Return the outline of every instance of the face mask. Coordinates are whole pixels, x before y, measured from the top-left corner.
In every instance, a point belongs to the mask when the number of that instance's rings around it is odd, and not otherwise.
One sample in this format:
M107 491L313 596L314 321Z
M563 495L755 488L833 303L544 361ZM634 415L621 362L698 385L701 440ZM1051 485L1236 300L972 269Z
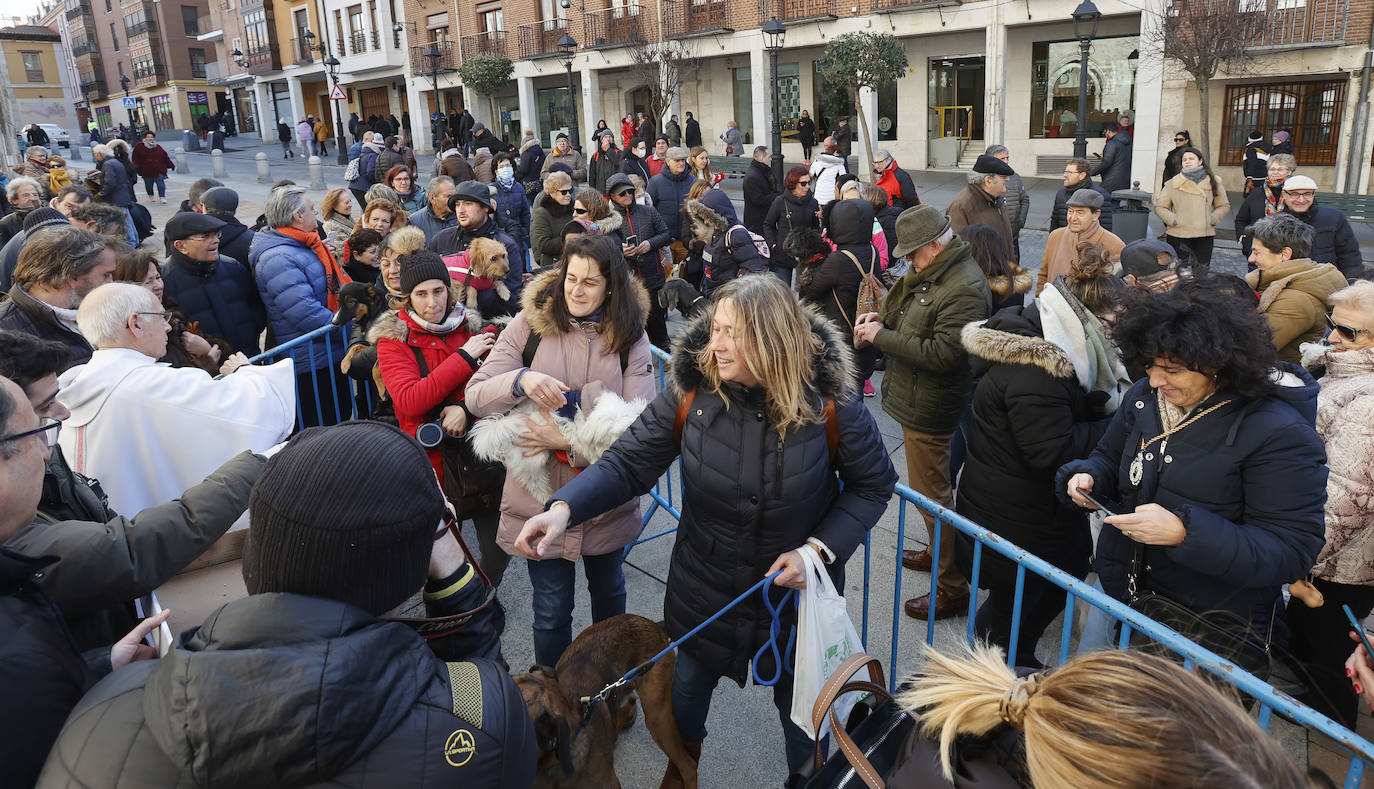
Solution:
M510 186L513 182L513 169L509 167L504 166L497 169L497 180L504 186Z

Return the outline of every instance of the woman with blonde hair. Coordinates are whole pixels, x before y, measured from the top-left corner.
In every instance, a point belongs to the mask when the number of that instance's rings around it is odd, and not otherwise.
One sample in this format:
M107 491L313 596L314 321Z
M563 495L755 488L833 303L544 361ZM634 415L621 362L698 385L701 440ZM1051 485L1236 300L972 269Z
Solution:
M709 152L705 147L698 145L690 149L688 160L688 167L690 174L699 180L704 181L709 185L713 184L714 175L710 168L709 161Z
M1306 789L1317 785L1288 756L1278 742L1261 730L1242 706L1203 677L1163 658L1136 651L1101 651L1084 654L1049 672L1020 676L1005 664L1003 653L993 646L974 646L950 656L926 646L926 663L897 700L921 721L909 737L904 759L886 776L890 786L948 785L955 780L956 762L976 760L990 785L999 785L994 770L1006 770L1008 784L1049 788L1184 789L1201 786L1226 786L1235 789ZM925 742L938 737L940 774L936 774Z
M554 265L562 254L562 237L559 231L572 219L573 185L570 174L560 171L549 172L543 181L543 189L536 199L531 214L530 237L531 246L537 268L545 268Z
M602 457L552 495L548 510L527 520L514 547L532 559L558 547L566 530L647 491L681 453L685 497L663 605L667 631L675 639L709 618L762 577L780 571L768 593L776 604L789 588L804 588L807 576L801 551L813 551L842 589L844 564L885 510L897 479L874 421L855 391L852 352L844 335L816 311L802 306L788 288L774 276L745 276L722 285L710 305L675 342L670 371L672 382ZM769 639L769 616L757 594L717 618L678 649L673 680L674 717L691 754L699 758L713 691L722 676L745 685L751 656ZM780 674L772 693L785 736L788 768L796 769L811 755L814 743L791 719L792 679L785 666L758 665L760 675ZM670 765L664 786L682 778ZM785 633L795 613L786 607L782 625Z

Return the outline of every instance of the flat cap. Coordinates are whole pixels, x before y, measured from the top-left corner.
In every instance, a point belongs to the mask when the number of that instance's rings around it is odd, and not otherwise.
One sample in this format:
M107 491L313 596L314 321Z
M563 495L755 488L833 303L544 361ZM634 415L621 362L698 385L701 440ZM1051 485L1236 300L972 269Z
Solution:
M211 216L194 212L181 212L174 215L165 225L164 236L169 241L183 240L188 237L199 234L219 231L226 223L221 220Z
M997 175L1010 176L1015 175L1015 171L1006 163L992 156L985 154L979 155L973 167L973 172L989 175Z

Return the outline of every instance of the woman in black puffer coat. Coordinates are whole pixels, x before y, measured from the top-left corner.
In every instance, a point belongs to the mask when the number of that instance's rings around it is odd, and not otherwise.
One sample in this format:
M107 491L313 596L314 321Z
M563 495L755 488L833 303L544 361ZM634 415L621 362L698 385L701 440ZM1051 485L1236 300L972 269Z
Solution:
M866 200L839 200L832 203L828 236L838 249L829 254L815 271L798 283L799 295L820 310L843 334L852 347L858 292L865 273L881 276L882 270L877 249L873 244L874 211ZM870 344L856 351L856 385L860 385L871 376L877 350Z
M554 494L550 510L529 520L515 545L535 556L534 546L555 542L569 522L580 523L648 490L681 453L684 484L683 513L672 558L664 607L667 633L675 639L707 619L770 572L782 571L769 593L776 600L805 576L793 576L803 550L816 550L842 589L844 564L886 508L897 479L873 419L856 394L849 344L830 322L802 306L774 276L744 276L723 285L712 305L677 341L670 367L673 381L602 457ZM745 685L751 656L768 640L770 618L757 593L704 628L678 650L674 673L674 714L689 751L699 754L712 691L721 676ZM790 719L792 676L784 672L773 693L783 726L790 769L809 759L815 745ZM828 420L822 413L826 398L833 402L839 436L832 460L827 438ZM679 438L674 434L680 403L689 396ZM764 664L758 671L767 677L774 667ZM783 613L784 631L795 614ZM730 331L712 333L713 326L731 326ZM753 346L755 332L762 336L761 348Z
M809 190L811 179L807 167L795 166L785 175L784 190L774 200L765 217L762 234L770 247L771 253L769 265L770 270L786 283L791 283L794 270L798 262L784 251L783 244L793 231L800 228L820 229L820 222L818 217L819 205Z

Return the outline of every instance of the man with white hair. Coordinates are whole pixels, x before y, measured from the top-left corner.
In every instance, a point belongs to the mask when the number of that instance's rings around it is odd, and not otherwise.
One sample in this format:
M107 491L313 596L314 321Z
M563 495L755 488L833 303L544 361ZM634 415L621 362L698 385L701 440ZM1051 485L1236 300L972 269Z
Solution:
M80 329L96 350L88 363L71 368L60 376L58 401L71 412L59 441L75 472L102 480L111 507L118 512L136 512L176 498L242 451L263 452L290 435L295 417L295 392L291 361L284 361L265 367L253 367L242 354L235 354L222 365L223 378L213 378L198 367L174 368L156 363L165 354L170 326L160 301L149 290L130 283L111 283L95 289L77 310Z
M6 243L22 230L24 220L28 213L42 206L42 187L39 181L25 176L12 179L5 187L5 195L13 210L12 213L0 219L0 244ZM41 181L47 182L46 174Z
M1009 259L1014 259L1011 229L1002 210L1003 200L1008 188L1008 179L1016 173L1008 164L993 156L982 154L977 159L972 169L967 175L967 186L952 199L945 213L951 221L952 229L956 234L970 224L984 224L998 231Z
M49 157L49 151L46 147L39 145L31 145L25 149L25 160L17 169L21 176L33 178L40 183L47 182L48 172L47 161Z
M132 178L121 162L115 158L112 148L107 144L96 145L92 150L93 157L98 164L101 174L100 201L121 208L126 216L126 233L129 246L136 249L139 244L139 238L129 207L134 201Z

